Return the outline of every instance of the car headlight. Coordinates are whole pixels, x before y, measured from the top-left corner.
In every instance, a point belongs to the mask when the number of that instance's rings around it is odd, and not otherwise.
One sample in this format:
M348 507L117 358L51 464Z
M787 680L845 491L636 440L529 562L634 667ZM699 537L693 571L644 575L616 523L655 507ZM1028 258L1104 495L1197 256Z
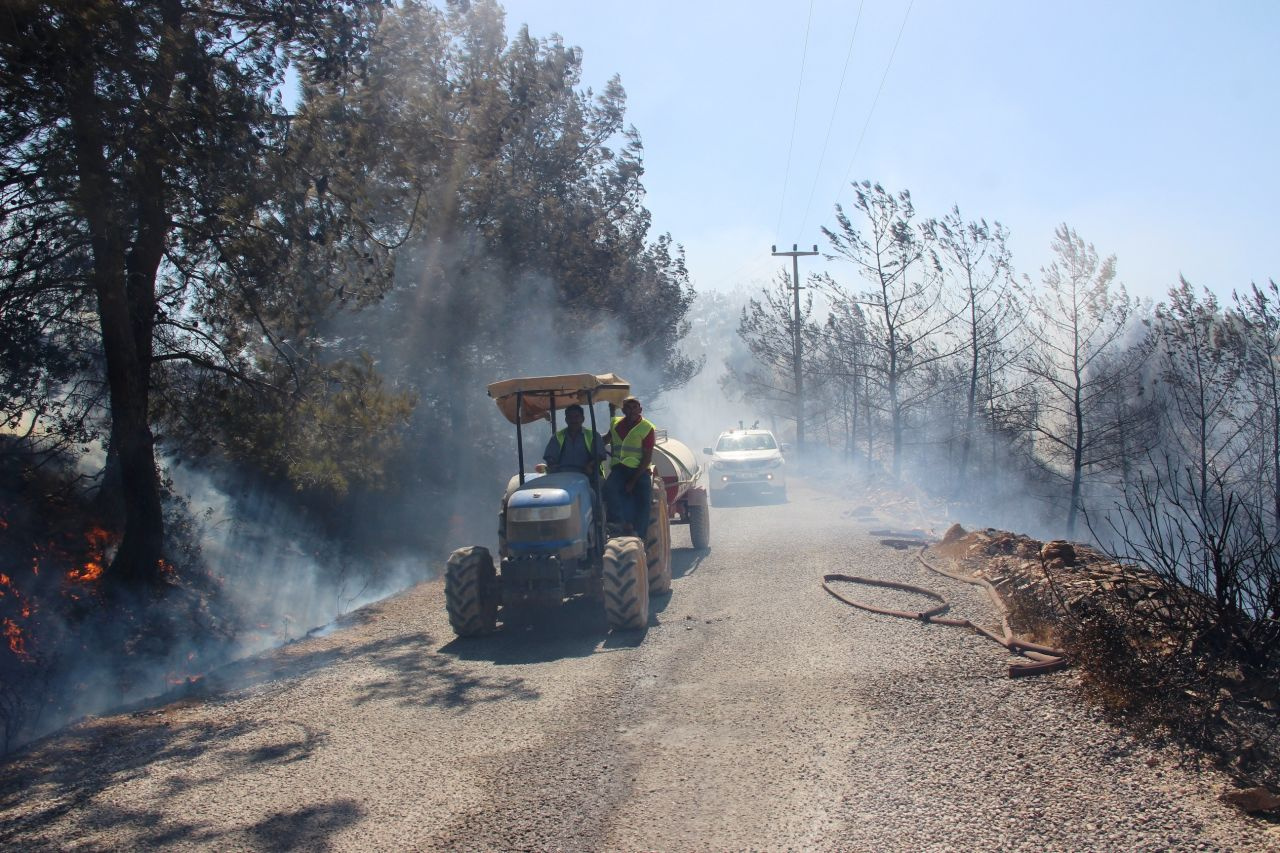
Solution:
M513 522L534 522L563 520L571 517L573 507L569 504L562 505L518 507L512 508L508 511L508 519Z
M783 465L784 461L780 456L767 461L763 467L771 469L777 468Z

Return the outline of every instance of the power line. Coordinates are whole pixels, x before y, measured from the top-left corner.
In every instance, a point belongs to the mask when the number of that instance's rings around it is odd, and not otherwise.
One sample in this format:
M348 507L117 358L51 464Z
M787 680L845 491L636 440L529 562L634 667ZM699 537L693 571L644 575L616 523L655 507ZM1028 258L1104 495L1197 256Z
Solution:
M911 10L915 0L911 0L906 11L879 85L853 153L846 175L837 192L837 199L844 186L848 184L857 157L890 70Z
M825 160L825 156L841 99L846 76L858 30L865 0L861 0L854 26L850 39L842 72L825 136L815 175L808 198L806 202L800 232L804 231Z
M804 72L807 56L807 51L813 8L813 0L810 0L800 67L800 71L793 113L793 118L781 197L778 222L774 233L780 233L786 198L789 179L789 172L798 120L798 115L804 76Z

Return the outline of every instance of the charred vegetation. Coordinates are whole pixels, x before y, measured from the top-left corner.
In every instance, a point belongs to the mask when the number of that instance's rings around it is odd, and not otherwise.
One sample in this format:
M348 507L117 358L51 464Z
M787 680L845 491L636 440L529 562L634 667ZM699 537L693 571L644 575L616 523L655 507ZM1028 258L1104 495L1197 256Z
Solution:
M1060 541L1043 542L1029 537L991 529L968 532L956 524L935 548L966 570L993 583L1008 607L1014 630L1063 649L1080 674L1084 694L1120 723L1153 738L1182 746L1191 755L1206 755L1229 771L1240 786L1265 785L1274 791L1280 783L1280 696L1274 688L1280 678L1280 653L1274 640L1275 622L1261 614L1221 613L1214 598L1164 561L1121 556L1116 550ZM1245 571L1248 558L1235 567Z

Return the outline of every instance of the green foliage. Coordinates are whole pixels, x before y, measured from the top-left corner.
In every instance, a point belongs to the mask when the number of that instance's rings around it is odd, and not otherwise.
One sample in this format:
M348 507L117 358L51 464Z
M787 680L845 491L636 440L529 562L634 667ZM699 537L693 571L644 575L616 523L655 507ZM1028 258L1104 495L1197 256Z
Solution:
M95 436L94 418L109 423L109 468L116 474L103 480L124 514L124 537L109 573L130 583L161 584L164 526L152 431L156 364L182 362L194 368L252 381L257 339L279 343L263 282L291 246L268 226L282 170L277 155L286 131L277 95L289 56L303 57L310 74L330 81L347 75L366 43L378 7L358 2L121 1L76 4L32 2L11 3L0 23L0 170L0 303L5 306L3 359L5 420L30 419L35 449L46 451Z
M400 304L409 308L410 318L392 318L383 339L398 341L420 360L432 362L431 353L449 353L449 375L463 378L475 367L488 377L524 359L508 330L527 310L552 311L567 328L592 329L608 319L618 322L620 350L641 355L661 371L663 388L679 386L696 367L676 351L693 294L681 250L668 236L648 241L649 215L643 206L642 148L637 131L624 125L625 93L616 77L598 94L580 90L581 53L558 38L536 40L523 28L508 42L500 7L480 1L439 11L421 3L406 3L387 15L369 59L369 74L355 86L309 86L294 129L297 149L323 164L328 194L345 200L360 197L381 243L398 248Z
M337 497L343 497L351 487L377 491L385 485L387 459L399 446L399 429L404 426L415 402L412 394L390 390L367 355L354 362L339 362L320 371L288 407L264 414L237 443L239 449L280 471L296 489L327 492Z
M556 37L538 40L523 29L507 39L501 8L489 1L441 8L409 1L387 12L367 61L367 75L345 86L309 81L291 129L291 147L324 187L324 196L359 210L379 269L381 251L394 257L393 286L385 292L348 280L338 302L362 305L363 311L318 325L315 333L367 351L420 399L394 468L401 481L433 487L490 476L484 468L509 465L510 435L479 389L497 377L531 371L616 370L628 376L628 365L643 365L651 393L681 385L699 367L679 352L693 293L681 248L666 234L649 240L649 214L643 206L642 147L637 132L625 124L625 91L615 78L598 93L581 88L581 52ZM321 360L333 354L315 350L308 357ZM317 277L298 273L301 287Z

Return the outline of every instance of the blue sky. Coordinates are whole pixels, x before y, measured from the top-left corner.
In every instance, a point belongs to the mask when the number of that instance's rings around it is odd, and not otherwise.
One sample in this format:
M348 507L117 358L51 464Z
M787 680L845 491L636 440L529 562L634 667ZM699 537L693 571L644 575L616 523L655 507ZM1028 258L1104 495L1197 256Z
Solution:
M1120 280L1136 295L1158 298L1182 275L1221 294L1280 276L1280 2L1091 2L864 0L834 0L783 3L582 0L508 0L508 29L527 23L535 37L557 33L584 50L584 84L598 89L617 72L628 94L628 117L645 141L647 199L657 231L668 231L685 246L697 289L759 288L782 267L769 245L825 246L818 227L832 224L834 203L851 204L850 180L872 179L893 190L910 189L920 215L942 215L955 203L966 217L1002 221L1010 230L1017 269L1037 280L1056 224L1066 222L1103 254L1117 254ZM806 258L801 274L823 270L849 280L848 266Z

